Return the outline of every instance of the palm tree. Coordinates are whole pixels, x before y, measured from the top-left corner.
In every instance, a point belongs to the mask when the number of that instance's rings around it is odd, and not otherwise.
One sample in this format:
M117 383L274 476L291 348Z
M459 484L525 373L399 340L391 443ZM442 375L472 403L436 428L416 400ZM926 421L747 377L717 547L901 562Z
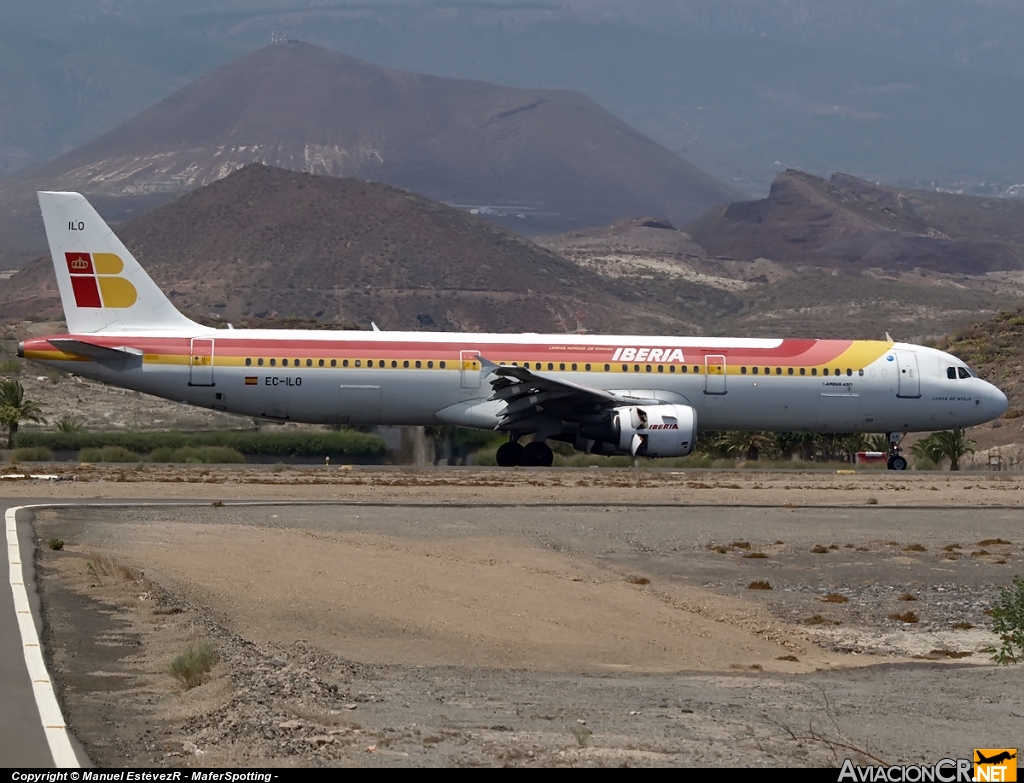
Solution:
M950 458L950 471L960 471L959 459L965 455L974 453L973 445L974 441L968 438L964 429L960 428L950 431L943 431L933 433L914 444L911 449L912 453L917 457L924 458L938 464L945 458Z
M23 386L20 382L10 379L0 381L0 424L8 427L8 441L7 448L12 449L20 421L25 420L41 423L46 423L42 415L42 408L39 403L25 399Z
M954 430L935 433L930 437L935 438L937 451L943 456L950 458L950 471L960 471L959 459L966 455L975 453L973 447L974 441L966 436L965 429L959 428Z

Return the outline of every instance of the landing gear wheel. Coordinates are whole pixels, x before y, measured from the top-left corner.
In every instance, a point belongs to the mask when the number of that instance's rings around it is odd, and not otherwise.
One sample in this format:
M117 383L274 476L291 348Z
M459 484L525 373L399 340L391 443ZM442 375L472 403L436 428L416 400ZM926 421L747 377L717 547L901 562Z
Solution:
M524 453L525 449L523 445L515 442L508 442L501 445L496 452L496 460L498 465L502 467L512 467L525 464L524 457Z
M521 464L529 466L540 467L550 467L553 463L553 452L543 441L534 441L523 447L523 460Z
M889 444L887 466L889 470L893 470L902 471L906 470L908 463L906 459L900 455L900 444L905 433L901 434L897 432L890 432L886 434Z

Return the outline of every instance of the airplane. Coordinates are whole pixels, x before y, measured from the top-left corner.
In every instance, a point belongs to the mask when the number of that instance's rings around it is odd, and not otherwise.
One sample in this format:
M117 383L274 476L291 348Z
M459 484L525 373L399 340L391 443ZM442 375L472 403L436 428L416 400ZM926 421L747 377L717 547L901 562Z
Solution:
M1005 750L997 754L990 758L985 757L980 751L976 749L975 754L977 757L975 764L991 764L996 765L1004 761L1016 759L1017 754Z
M40 191L39 200L69 333L27 339L19 344L19 356L80 376L189 404L265 420L344 425L454 425L508 433L496 456L500 466L551 466L554 454L547 441L564 441L587 453L659 457L687 456L694 450L698 429L888 433L888 468L907 469L898 442L906 433L968 427L995 419L1007 409L1007 397L956 357L931 348L893 341L410 332L219 329L197 324L180 313L80 193Z

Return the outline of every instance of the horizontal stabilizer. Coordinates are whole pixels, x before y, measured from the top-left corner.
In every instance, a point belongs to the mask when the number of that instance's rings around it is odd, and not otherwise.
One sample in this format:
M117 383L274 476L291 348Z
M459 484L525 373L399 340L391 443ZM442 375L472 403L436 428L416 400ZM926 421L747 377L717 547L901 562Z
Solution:
M52 345L65 353L86 357L98 362L119 362L135 358L141 359L143 352L137 349L128 347L109 347L69 338L55 338L47 341Z

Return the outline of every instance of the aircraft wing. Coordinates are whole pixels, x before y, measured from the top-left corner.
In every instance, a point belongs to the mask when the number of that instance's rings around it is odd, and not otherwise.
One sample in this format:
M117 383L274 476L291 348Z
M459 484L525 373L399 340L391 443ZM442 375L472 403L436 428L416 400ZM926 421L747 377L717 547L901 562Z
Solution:
M485 372L490 370L492 394L489 399L493 401L503 401L507 404L498 412L502 417L498 427L504 428L542 413L555 415L568 420L578 419L618 405L657 404L658 400L636 398L574 383L516 366L495 365L480 356Z

